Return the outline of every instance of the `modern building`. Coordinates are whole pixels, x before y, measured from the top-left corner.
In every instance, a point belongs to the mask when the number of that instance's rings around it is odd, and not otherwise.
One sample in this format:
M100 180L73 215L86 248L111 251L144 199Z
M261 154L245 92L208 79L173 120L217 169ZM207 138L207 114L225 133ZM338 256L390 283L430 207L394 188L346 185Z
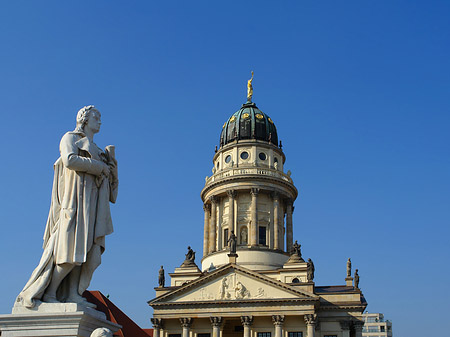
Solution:
M363 314L364 323L363 330L363 334L362 332L363 337L393 337L392 330L392 322L388 320L384 320L384 315L381 313L369 313L367 312Z
M299 194L289 173L284 170L286 158L273 120L253 103L250 95L247 102L224 123L220 135L220 145L213 155L213 175L206 178L205 185L201 191L204 213L203 255L200 268L194 263L195 253L190 249L182 265L170 274L170 286L165 286L161 278L160 287L156 288L156 297L148 302L154 311L152 320L155 337L361 337L363 325L362 314L367 305L361 290L352 285L353 278L347 276L346 285L330 286L316 286L314 280L314 265L311 260L305 261L302 257L300 245L294 242L293 222L294 202Z

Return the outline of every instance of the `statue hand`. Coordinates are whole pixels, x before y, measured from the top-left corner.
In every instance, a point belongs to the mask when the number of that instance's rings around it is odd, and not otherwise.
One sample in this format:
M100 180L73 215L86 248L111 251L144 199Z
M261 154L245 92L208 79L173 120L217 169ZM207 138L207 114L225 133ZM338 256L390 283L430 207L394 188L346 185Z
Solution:
M109 176L110 172L110 170L109 165L105 164L103 166L102 174L103 174L107 177Z

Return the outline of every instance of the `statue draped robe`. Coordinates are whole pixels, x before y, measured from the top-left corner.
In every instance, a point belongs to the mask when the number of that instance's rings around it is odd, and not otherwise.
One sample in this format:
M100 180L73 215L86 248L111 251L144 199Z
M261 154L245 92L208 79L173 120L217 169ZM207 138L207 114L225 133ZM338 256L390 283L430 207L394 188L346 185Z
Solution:
M45 230L43 247L44 251L39 264L33 272L29 280L18 297L17 302L21 302L25 307L34 307L35 301L41 299L50 283L55 265L60 264L70 264L77 268L81 268L78 286L78 293L82 294L88 287L94 271L101 264L101 255L105 249L105 236L111 234L113 230L109 202L116 202L118 187L117 177L111 174L108 178L102 174L103 164L113 160L81 133L73 131L65 134L60 143L60 157L54 165L54 177L50 210ZM63 301L68 297L70 272L60 286L57 293L58 300Z

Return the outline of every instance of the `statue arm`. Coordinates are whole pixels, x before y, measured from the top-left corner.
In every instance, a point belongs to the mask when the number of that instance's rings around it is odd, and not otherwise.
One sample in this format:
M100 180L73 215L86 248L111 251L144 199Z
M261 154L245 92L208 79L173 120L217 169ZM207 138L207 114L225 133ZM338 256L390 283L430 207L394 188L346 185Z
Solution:
M77 137L72 134L68 133L63 136L61 141L60 146L61 159L65 167L78 172L85 172L97 176L99 176L102 172L105 164L102 162L94 159L78 156L78 148L75 144Z

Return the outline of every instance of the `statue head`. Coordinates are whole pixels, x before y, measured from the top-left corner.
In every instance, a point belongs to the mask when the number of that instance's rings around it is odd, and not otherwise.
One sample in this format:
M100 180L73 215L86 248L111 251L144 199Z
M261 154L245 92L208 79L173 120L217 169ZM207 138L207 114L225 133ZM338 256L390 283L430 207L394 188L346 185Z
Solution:
M100 112L96 109L94 105L87 105L89 106L85 106L78 111L76 119L76 125L75 132L79 132L84 134L84 129L87 124L88 124L89 120L94 114L99 118L101 117L101 116ZM97 132L98 132L100 124L99 126L98 124L98 128Z
M92 332L91 337L113 337L113 335L112 331L106 328L97 328Z

